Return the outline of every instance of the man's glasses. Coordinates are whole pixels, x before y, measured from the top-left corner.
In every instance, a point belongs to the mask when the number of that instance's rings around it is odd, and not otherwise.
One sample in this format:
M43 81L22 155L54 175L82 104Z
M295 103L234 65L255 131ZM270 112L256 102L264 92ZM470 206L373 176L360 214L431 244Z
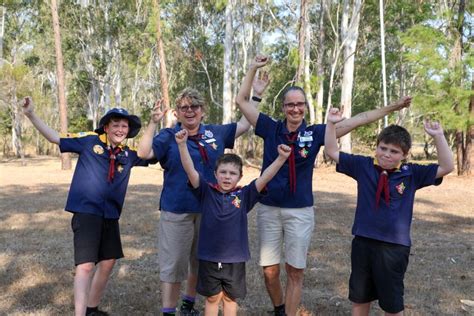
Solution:
M185 113L189 111L189 110L193 110L191 111L195 112L202 106L198 105L185 105L187 106L182 106L178 108L180 112Z
M284 106L289 109L294 109L295 107L299 109L303 109L306 105L306 102L298 102L294 103L285 103Z

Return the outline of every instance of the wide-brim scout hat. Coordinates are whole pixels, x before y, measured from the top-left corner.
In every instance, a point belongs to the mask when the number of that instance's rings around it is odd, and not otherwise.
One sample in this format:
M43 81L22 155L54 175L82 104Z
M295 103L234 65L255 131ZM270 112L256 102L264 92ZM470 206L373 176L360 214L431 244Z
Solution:
M112 108L101 118L99 122L99 127L94 131L99 134L105 134L104 126L109 122L111 118L123 118L128 120L129 124L129 131L126 138L133 138L138 134L141 127L141 122L139 116L129 114L128 111L122 108Z

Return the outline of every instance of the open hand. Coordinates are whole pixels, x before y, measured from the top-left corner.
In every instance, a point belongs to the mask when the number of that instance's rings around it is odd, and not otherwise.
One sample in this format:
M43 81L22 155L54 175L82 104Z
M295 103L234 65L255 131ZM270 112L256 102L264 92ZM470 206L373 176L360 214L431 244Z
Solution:
M290 156L291 152L291 147L288 147L290 146L283 144L279 144L277 148L279 156L284 157L286 159Z
M327 121L332 123L335 124L346 119L342 116L343 112L343 106L341 110L340 110L337 108L330 108L327 116Z
M254 92L254 95L259 96L263 95L264 92L268 86L270 81L269 78L268 72L264 71L262 71L262 73L255 77L253 83L252 87Z
M151 120L155 123L159 123L162 119L169 109L170 108L164 108L166 109L162 110L162 99L158 100L157 100L152 110L151 115Z
M426 120L424 122L424 128L427 134L433 137L439 135L443 135L444 137L444 132L442 128L440 123L436 121L432 121Z
M186 129L183 129L179 131L175 134L175 139L177 144L186 143L186 142L188 138L188 133Z

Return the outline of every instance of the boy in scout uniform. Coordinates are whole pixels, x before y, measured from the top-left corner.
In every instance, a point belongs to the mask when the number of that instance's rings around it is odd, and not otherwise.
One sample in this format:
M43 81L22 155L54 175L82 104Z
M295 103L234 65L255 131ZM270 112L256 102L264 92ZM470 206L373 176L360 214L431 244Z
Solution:
M71 224L74 236L74 257L76 267L74 281L75 316L109 315L97 308L116 260L123 257L119 228L119 221L129 180L131 168L138 165L147 166L147 161L138 158L136 151L121 143L127 138L132 138L137 135L141 127L140 119L121 108L114 108L110 110L100 119L99 126L95 131L75 134L60 134L45 124L34 112L32 100L28 97L24 99L23 112L42 135L52 143L58 144L61 152L73 152L79 155L69 192L65 209L73 214Z

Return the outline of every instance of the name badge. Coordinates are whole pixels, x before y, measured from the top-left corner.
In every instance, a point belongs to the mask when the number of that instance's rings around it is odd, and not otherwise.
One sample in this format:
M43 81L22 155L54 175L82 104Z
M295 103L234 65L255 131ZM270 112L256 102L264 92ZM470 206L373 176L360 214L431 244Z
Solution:
M209 143L213 143L217 141L216 140L215 138L209 138L211 139L206 139L205 142L209 144Z
M299 141L302 142L311 142L313 141L313 137L311 136L300 136Z

